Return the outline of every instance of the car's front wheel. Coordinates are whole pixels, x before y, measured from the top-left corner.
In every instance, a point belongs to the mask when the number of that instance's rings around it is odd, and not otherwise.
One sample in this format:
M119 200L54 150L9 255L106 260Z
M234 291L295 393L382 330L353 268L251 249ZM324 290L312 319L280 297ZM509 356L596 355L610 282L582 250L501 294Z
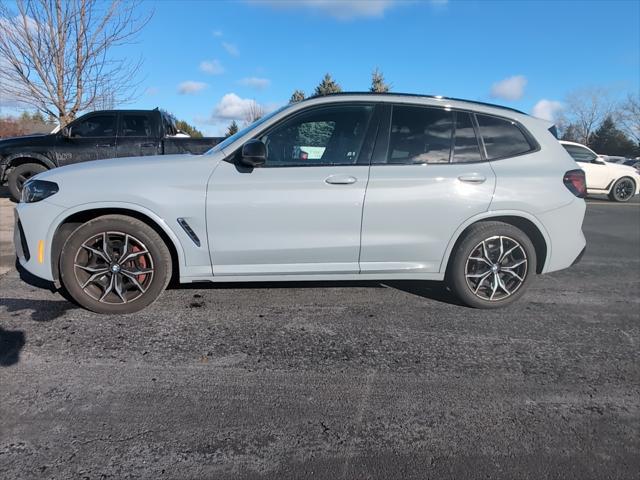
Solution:
M68 238L62 250L60 258L60 272L61 282L67 292L78 304L97 313L120 314L136 312L152 303L166 287L171 277L171 256L165 243L155 230L140 220L122 215L106 215L87 222L76 229Z
M623 177L616 181L611 190L609 194L609 198L614 201L619 202L627 202L634 196L635 192L636 186L634 182L631 178L627 177Z
M536 255L534 246L528 236L521 230L511 225L501 222L487 221L471 226L453 251L447 274L447 284L456 296L466 305L477 308L497 308L511 303L523 295L536 269Z

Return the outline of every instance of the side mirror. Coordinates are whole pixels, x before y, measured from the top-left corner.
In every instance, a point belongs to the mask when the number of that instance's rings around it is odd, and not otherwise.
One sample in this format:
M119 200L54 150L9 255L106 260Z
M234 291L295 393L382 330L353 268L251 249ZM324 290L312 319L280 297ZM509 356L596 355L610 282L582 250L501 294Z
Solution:
M605 165L605 161L599 158L596 158L592 160L591 163L601 165Z
M61 134L62 137L67 138L67 139L71 137L71 131L69 127L67 125L60 130Z
M240 158L240 162L244 165L250 167L258 167L264 165L266 162L266 146L262 141L255 139L248 141L243 145Z

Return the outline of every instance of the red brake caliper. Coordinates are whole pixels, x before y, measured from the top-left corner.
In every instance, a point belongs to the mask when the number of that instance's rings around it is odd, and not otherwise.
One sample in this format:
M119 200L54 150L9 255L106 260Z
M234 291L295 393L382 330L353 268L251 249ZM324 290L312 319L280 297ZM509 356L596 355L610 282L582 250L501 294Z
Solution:
M143 256L139 256L139 261L138 259L139 267L143 270L147 268L147 262L145 257ZM142 285L146 278L146 274L142 274L137 276L137 281ZM133 246L132 248L132 252L137 252L142 251L137 246ZM134 259L133 263L135 267L136 262Z

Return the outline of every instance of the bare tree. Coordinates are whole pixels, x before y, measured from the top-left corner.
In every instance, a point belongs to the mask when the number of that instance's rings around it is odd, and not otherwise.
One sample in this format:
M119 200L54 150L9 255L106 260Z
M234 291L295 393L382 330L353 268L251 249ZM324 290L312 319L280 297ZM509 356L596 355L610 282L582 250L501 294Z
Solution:
M258 103L254 100L251 100L246 109L244 115L244 120L247 125L252 123L261 118L265 114L264 107Z
M96 106L112 105L130 100L136 95L135 77L142 62L114 56L114 48L131 43L150 18L151 14L141 16L138 11L140 0L15 0L15 12L4 2L0 2L0 82L5 99L28 105L47 115L54 116L63 127L80 112Z
M598 128L607 116L615 115L615 107L608 90L603 88L594 87L575 91L569 94L564 102L565 106L560 123L568 127L570 125L573 127L575 136L579 142L587 144L590 136L596 128Z
M629 94L626 99L620 106L618 118L619 120L620 126L626 134L630 136L636 143L640 144L640 95L636 94Z

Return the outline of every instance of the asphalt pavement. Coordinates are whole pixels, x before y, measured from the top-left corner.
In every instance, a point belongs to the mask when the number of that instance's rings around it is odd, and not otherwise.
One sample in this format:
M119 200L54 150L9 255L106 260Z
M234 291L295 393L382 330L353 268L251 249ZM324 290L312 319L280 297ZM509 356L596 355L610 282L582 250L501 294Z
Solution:
M442 479L479 478L638 479L640 467L640 202L625 205L590 199L584 226L589 248L581 263L569 270L538 277L524 299L501 311L480 311L459 306L438 284L414 282L219 285L173 288L142 313L118 317L99 316L78 308L57 294L22 281L13 267L0 277L0 479L52 478L241 479Z

